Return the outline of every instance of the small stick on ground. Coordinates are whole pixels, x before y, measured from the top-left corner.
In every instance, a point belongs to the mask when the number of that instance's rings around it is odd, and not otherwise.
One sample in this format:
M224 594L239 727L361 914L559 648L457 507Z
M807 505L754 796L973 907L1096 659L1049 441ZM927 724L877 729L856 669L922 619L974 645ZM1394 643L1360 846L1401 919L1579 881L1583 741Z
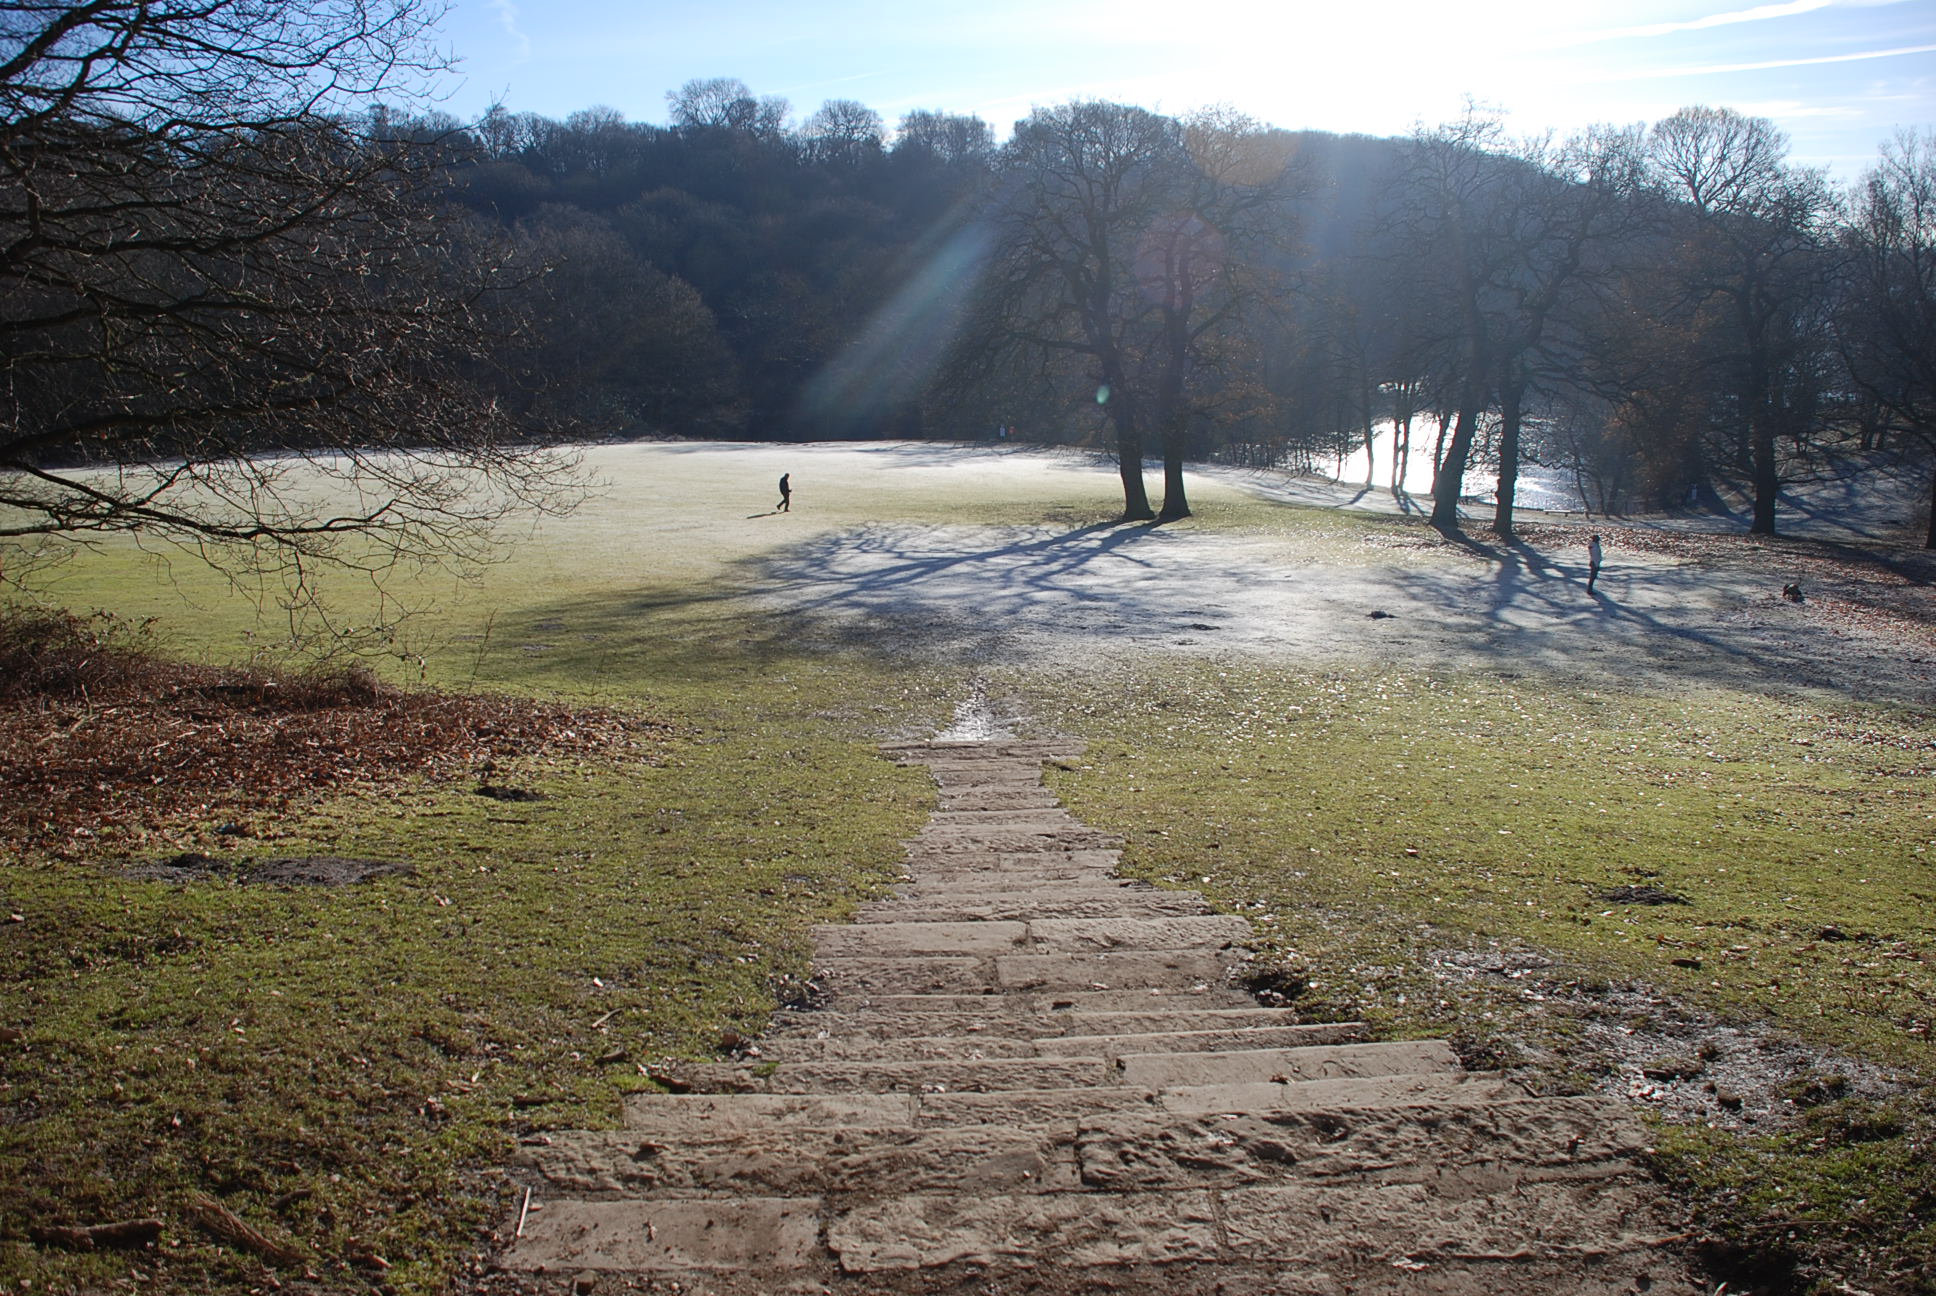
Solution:
M218 1238L255 1254L275 1267L300 1268L306 1265L306 1254L292 1244L278 1241L259 1231L213 1198L202 1197L190 1203L190 1215L207 1231Z

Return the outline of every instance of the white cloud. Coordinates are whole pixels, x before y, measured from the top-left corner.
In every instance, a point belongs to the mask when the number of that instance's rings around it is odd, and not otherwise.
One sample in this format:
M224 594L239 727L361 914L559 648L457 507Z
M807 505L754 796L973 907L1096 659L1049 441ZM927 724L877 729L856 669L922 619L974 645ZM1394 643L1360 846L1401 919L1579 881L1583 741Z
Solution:
M1690 31L1791 17L1830 7L1836 0L1787 0L1789 2L1757 6L1749 9L1708 15L1690 20L1664 22L1626 27L1582 31L1571 39L1582 44L1610 40L1656 37Z
M516 43L518 61L529 60L532 51L530 39L519 27L519 12L514 0L490 0L490 6L504 32Z
M1609 81L1700 76L1852 62L1936 52L1936 44L1930 44L1834 55L1780 59L1754 62L1632 69L1591 76L1592 80Z

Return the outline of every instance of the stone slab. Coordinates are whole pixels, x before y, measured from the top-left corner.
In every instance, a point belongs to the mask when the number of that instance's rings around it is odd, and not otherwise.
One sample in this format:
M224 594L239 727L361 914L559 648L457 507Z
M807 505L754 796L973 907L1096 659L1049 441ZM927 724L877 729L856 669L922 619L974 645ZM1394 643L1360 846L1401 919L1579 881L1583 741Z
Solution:
M950 852L988 852L997 854L1108 849L1121 847L1123 838L1119 835L1087 828L1073 822L1066 826L1016 827L954 825L925 827L909 844L909 858L917 860L923 856Z
M1064 898L1015 890L998 899L978 893L963 893L953 898L901 899L869 903L857 911L853 920L859 924L907 921L1027 921L1044 918L1087 918L1197 916L1210 913L1209 905L1189 894L1142 891L1119 887L1107 891Z
M956 806L931 812L928 827L947 828L1056 829L1087 829L1064 809L1052 804L1025 808L1011 806L966 808Z
M793 1094L971 1091L1007 1089L1064 1088L1110 1084L1114 1071L1100 1058L1062 1057L1054 1058L990 1058L975 1060L938 1059L905 1061L879 1060L783 1062L774 1064L696 1063L676 1067L676 1076L700 1091Z
M527 1215L525 1233L500 1260L502 1267L519 1270L620 1270L656 1273L755 1269L769 1273L803 1269L819 1258L820 1203L813 1199L742 1198L733 1200L600 1201L536 1200L537 1209Z
M1084 889L1100 891L1117 891L1134 889L1110 869L1079 864L1059 863L1037 869L995 867L982 862L980 857L949 857L951 861L970 860L966 865L950 862L924 864L899 878L897 895L907 899L940 893L975 894L1000 898L1025 897L1035 891Z
M811 1128L771 1126L726 1136L700 1131L648 1135L633 1131L577 1132L553 1135L549 1146L527 1149L521 1161L543 1177L552 1195L660 1197L773 1197L877 1195L886 1192L1028 1193L1079 1191L1076 1123L1016 1128L966 1127Z
M994 960L975 957L908 956L897 958L838 955L814 958L814 978L835 997L919 993L965 994L972 995L998 991L999 987Z
M787 1038L893 1039L928 1036L1003 1036L1032 1039L1052 1037L1173 1034L1195 1030L1219 1031L1303 1026L1295 1009L1251 1006L1240 1008L1086 1012L1030 1010L1005 997L984 996L959 1009L933 1012L905 1012L871 1009L848 1012L833 1008L818 1010L785 1010L775 1015L761 1042ZM1308 1028L1349 1030L1355 1039L1364 1029L1362 1023L1326 1023Z
M1213 986L1224 983L1240 960L1219 953L1194 950L1173 950L1069 954L1011 955L995 957L995 983L1004 990L1040 993L1065 990L1118 990L1165 986Z
M766 1035L758 1043L759 1059L769 1062L884 1060L979 1060L987 1058L1028 1058L1065 1055L1040 1050L1035 1039L988 1033L959 1036L831 1036L824 1039ZM1066 1050L1067 1054L1081 1055L1080 1050Z
M1376 1107L1474 1105L1518 1101L1529 1097L1525 1088L1512 1082L1460 1073L1406 1074L1345 1079L1173 1086L1154 1094L1154 1102L1164 1110L1180 1114L1233 1114L1261 1111L1335 1111Z
M951 812L978 809L1012 809L1027 810L1061 808L1059 800L1053 792L1037 784L1028 786L1016 785L986 785L978 787L937 790L937 804L942 812Z
M1212 1259L1218 1252L1216 1211L1207 1192L1190 1192L1163 1196L1092 1193L1037 1196L926 1194L904 1196L856 1207L829 1220L827 1242L846 1273L920 1270L956 1264L1011 1267L1041 1261L1065 1269Z
M1242 1050L1210 1053L1160 1053L1123 1055L1115 1060L1125 1086L1153 1089L1209 1084L1367 1078L1397 1074L1450 1073L1461 1070L1457 1056L1444 1041L1410 1041L1391 1043L1362 1043L1302 1048Z
M806 1095L754 1093L698 1094L637 1093L624 1097L625 1125L631 1131L721 1134L775 1128L824 1128L913 1126L917 1107L912 1096L904 1093L872 1094Z
M1430 1262L1439 1258L1474 1259L1592 1258L1655 1248L1668 1230L1636 1211L1639 1201L1628 1186L1595 1181L1519 1183L1504 1191L1466 1190L1455 1175L1435 1184L1352 1184L1348 1186L1264 1186L1235 1189L1220 1194L1221 1218L1233 1257L1287 1264Z
M814 927L813 938L816 958L837 956L896 957L903 955L979 956L1013 952L1023 947L1029 940L1029 925L1021 922L905 922Z
M1467 1194L1483 1183L1487 1192L1507 1192L1518 1184L1638 1175L1631 1159L1647 1145L1641 1129L1600 1099L1536 1100L1528 1097L1512 1102L1254 1112L1188 1117L1171 1113L1124 1115L1083 1120L1077 1150L1084 1185L1112 1191L1162 1191L1195 1186L1227 1188L1243 1184L1308 1179L1329 1182L1345 1179L1439 1185L1450 1176L1464 1176L1452 1189Z
M918 1095L914 1116L916 1125L978 1124L1019 1125L1089 1120L1111 1115L1167 1113L1174 1116L1240 1117L1259 1112L1346 1112L1388 1107L1421 1109L1522 1102L1530 1097L1523 1087L1502 1081L1460 1075L1386 1077L1273 1084L1179 1086L1160 1091L1124 1087L1114 1088L1023 1090Z
M825 1006L830 1011L972 1011L997 1005L1020 1008L1029 1012L1183 1010L1195 1007L1222 1009L1256 1008L1255 999L1225 984L1194 983L1187 985L1147 986L1116 990L1046 990L1040 993L986 988L963 993L925 992L832 993Z
M1080 918L1042 918L1028 922L1026 940L1036 953L1141 949L1223 948L1250 940L1252 932L1249 922L1233 915L1206 915L1190 917L1139 918L1135 917Z
M1134 1054L1176 1053L1189 1054L1267 1049L1292 1049L1363 1041L1364 1027L1355 1023L1330 1024L1250 1025L1220 1029L1148 1032L1116 1032L1105 1035L1072 1035L1032 1041L1039 1056L1080 1055L1116 1058Z
M761 1062L889 1060L979 1060L991 1058L1117 1057L1131 1053L1280 1049L1361 1041L1363 1029L1353 1025L1254 1026L1223 1030L1064 1036L1030 1034L1014 1025L953 1034L921 1034L913 1031L813 1036L767 1034L757 1046Z

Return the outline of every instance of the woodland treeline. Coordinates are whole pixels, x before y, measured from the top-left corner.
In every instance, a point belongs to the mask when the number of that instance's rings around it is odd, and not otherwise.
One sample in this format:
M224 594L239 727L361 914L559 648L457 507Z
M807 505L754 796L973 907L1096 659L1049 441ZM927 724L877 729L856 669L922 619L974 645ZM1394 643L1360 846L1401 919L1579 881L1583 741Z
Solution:
M992 123L939 111L910 112L891 125L863 103L832 99L804 116L730 78L695 79L669 94L666 126L592 107L560 121L499 109L461 124L410 95L445 69L426 0L0 0L0 544L18 556L42 538L140 530L304 580L317 562L428 558L479 539L507 508L567 506L579 484L555 446L592 437L991 438L1099 445L1118 455L1127 518L1188 513L1184 463L1208 458L1299 467L1363 442L1386 420L1399 431L1376 473L1393 482L1421 455L1437 466L1433 520L1450 528L1467 470L1481 463L1499 475L1494 528L1510 531L1518 471L1532 463L1569 471L1597 510L1656 509L1739 490L1759 531L1775 530L1780 487L1799 473L1936 459L1936 133L1902 133L1850 188L1794 163L1770 122L1697 106L1657 123L1517 141L1484 109L1400 140L1282 131L1221 109L1180 117L1090 100L1036 109L1000 141ZM1145 456L1164 461L1161 499L1144 495ZM353 486L325 507L316 473Z
M671 125L637 124L596 108L559 121L498 110L470 128L433 119L409 127L449 151L450 201L514 242L531 279L528 344L506 368L502 397L533 417L613 434L792 438L1013 436L1166 458L1165 515L1188 512L1181 463L1213 457L1298 466L1365 441L1381 419L1399 430L1380 482L1427 454L1450 486L1480 460L1500 474L1495 526L1510 530L1516 468L1530 462L1566 469L1600 510L1671 508L1729 486L1753 499L1755 529L1773 530L1777 490L1820 447L1928 455L1936 429L1936 158L1929 135L1902 134L1852 190L1791 162L1773 125L1723 109L1690 108L1654 125L1596 129L1568 139L1511 140L1484 110L1399 140L1274 130L1224 110L1172 118L1127 105L1086 101L1036 110L999 146L988 122L940 112L911 112L892 127L863 103L830 100L795 125L784 102L717 78L669 94ZM1149 516L1139 474L1125 473L1126 513Z

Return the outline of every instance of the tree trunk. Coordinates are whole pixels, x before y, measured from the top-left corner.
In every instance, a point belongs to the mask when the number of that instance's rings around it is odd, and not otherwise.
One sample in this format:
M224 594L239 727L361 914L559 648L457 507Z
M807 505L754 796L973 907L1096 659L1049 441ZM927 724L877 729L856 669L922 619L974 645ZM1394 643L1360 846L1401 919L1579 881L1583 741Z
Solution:
M1365 449L1367 458L1365 488L1369 490L1375 486L1375 425L1372 409L1371 388L1366 384L1360 386L1359 412Z
M1519 455L1524 379L1514 379L1505 383L1501 392L1501 427L1499 451L1499 472L1493 531L1502 538L1512 536Z
M1753 501L1750 534L1774 535L1776 531L1776 507L1780 484L1776 453L1776 441L1768 378L1763 366L1758 362L1750 365L1747 396L1744 405L1748 413Z
M1140 435L1124 423L1119 423L1117 431L1117 452L1120 478L1124 493L1124 508L1121 521L1146 521L1154 519L1155 514L1150 505L1143 477L1143 445Z
M1480 406L1480 387L1468 378L1461 394L1455 427L1434 480L1431 525L1443 532L1455 532L1460 529L1458 508L1465 475L1475 438Z
M1104 352L1101 366L1104 391L1101 396L1106 414L1115 429L1119 472L1124 494L1123 521L1146 521L1154 519L1143 478L1143 439L1137 422L1135 405L1129 399L1120 364L1113 353Z
M1930 516L1925 541L1925 549L1936 549L1936 471L1932 471L1931 483Z
M1393 434L1394 438L1391 483L1391 489L1395 494L1403 491L1410 450L1411 415L1394 420Z
M1164 503L1158 517L1159 521L1171 521L1190 516L1191 512L1186 493L1184 473L1184 435L1181 426L1174 426L1164 435Z

